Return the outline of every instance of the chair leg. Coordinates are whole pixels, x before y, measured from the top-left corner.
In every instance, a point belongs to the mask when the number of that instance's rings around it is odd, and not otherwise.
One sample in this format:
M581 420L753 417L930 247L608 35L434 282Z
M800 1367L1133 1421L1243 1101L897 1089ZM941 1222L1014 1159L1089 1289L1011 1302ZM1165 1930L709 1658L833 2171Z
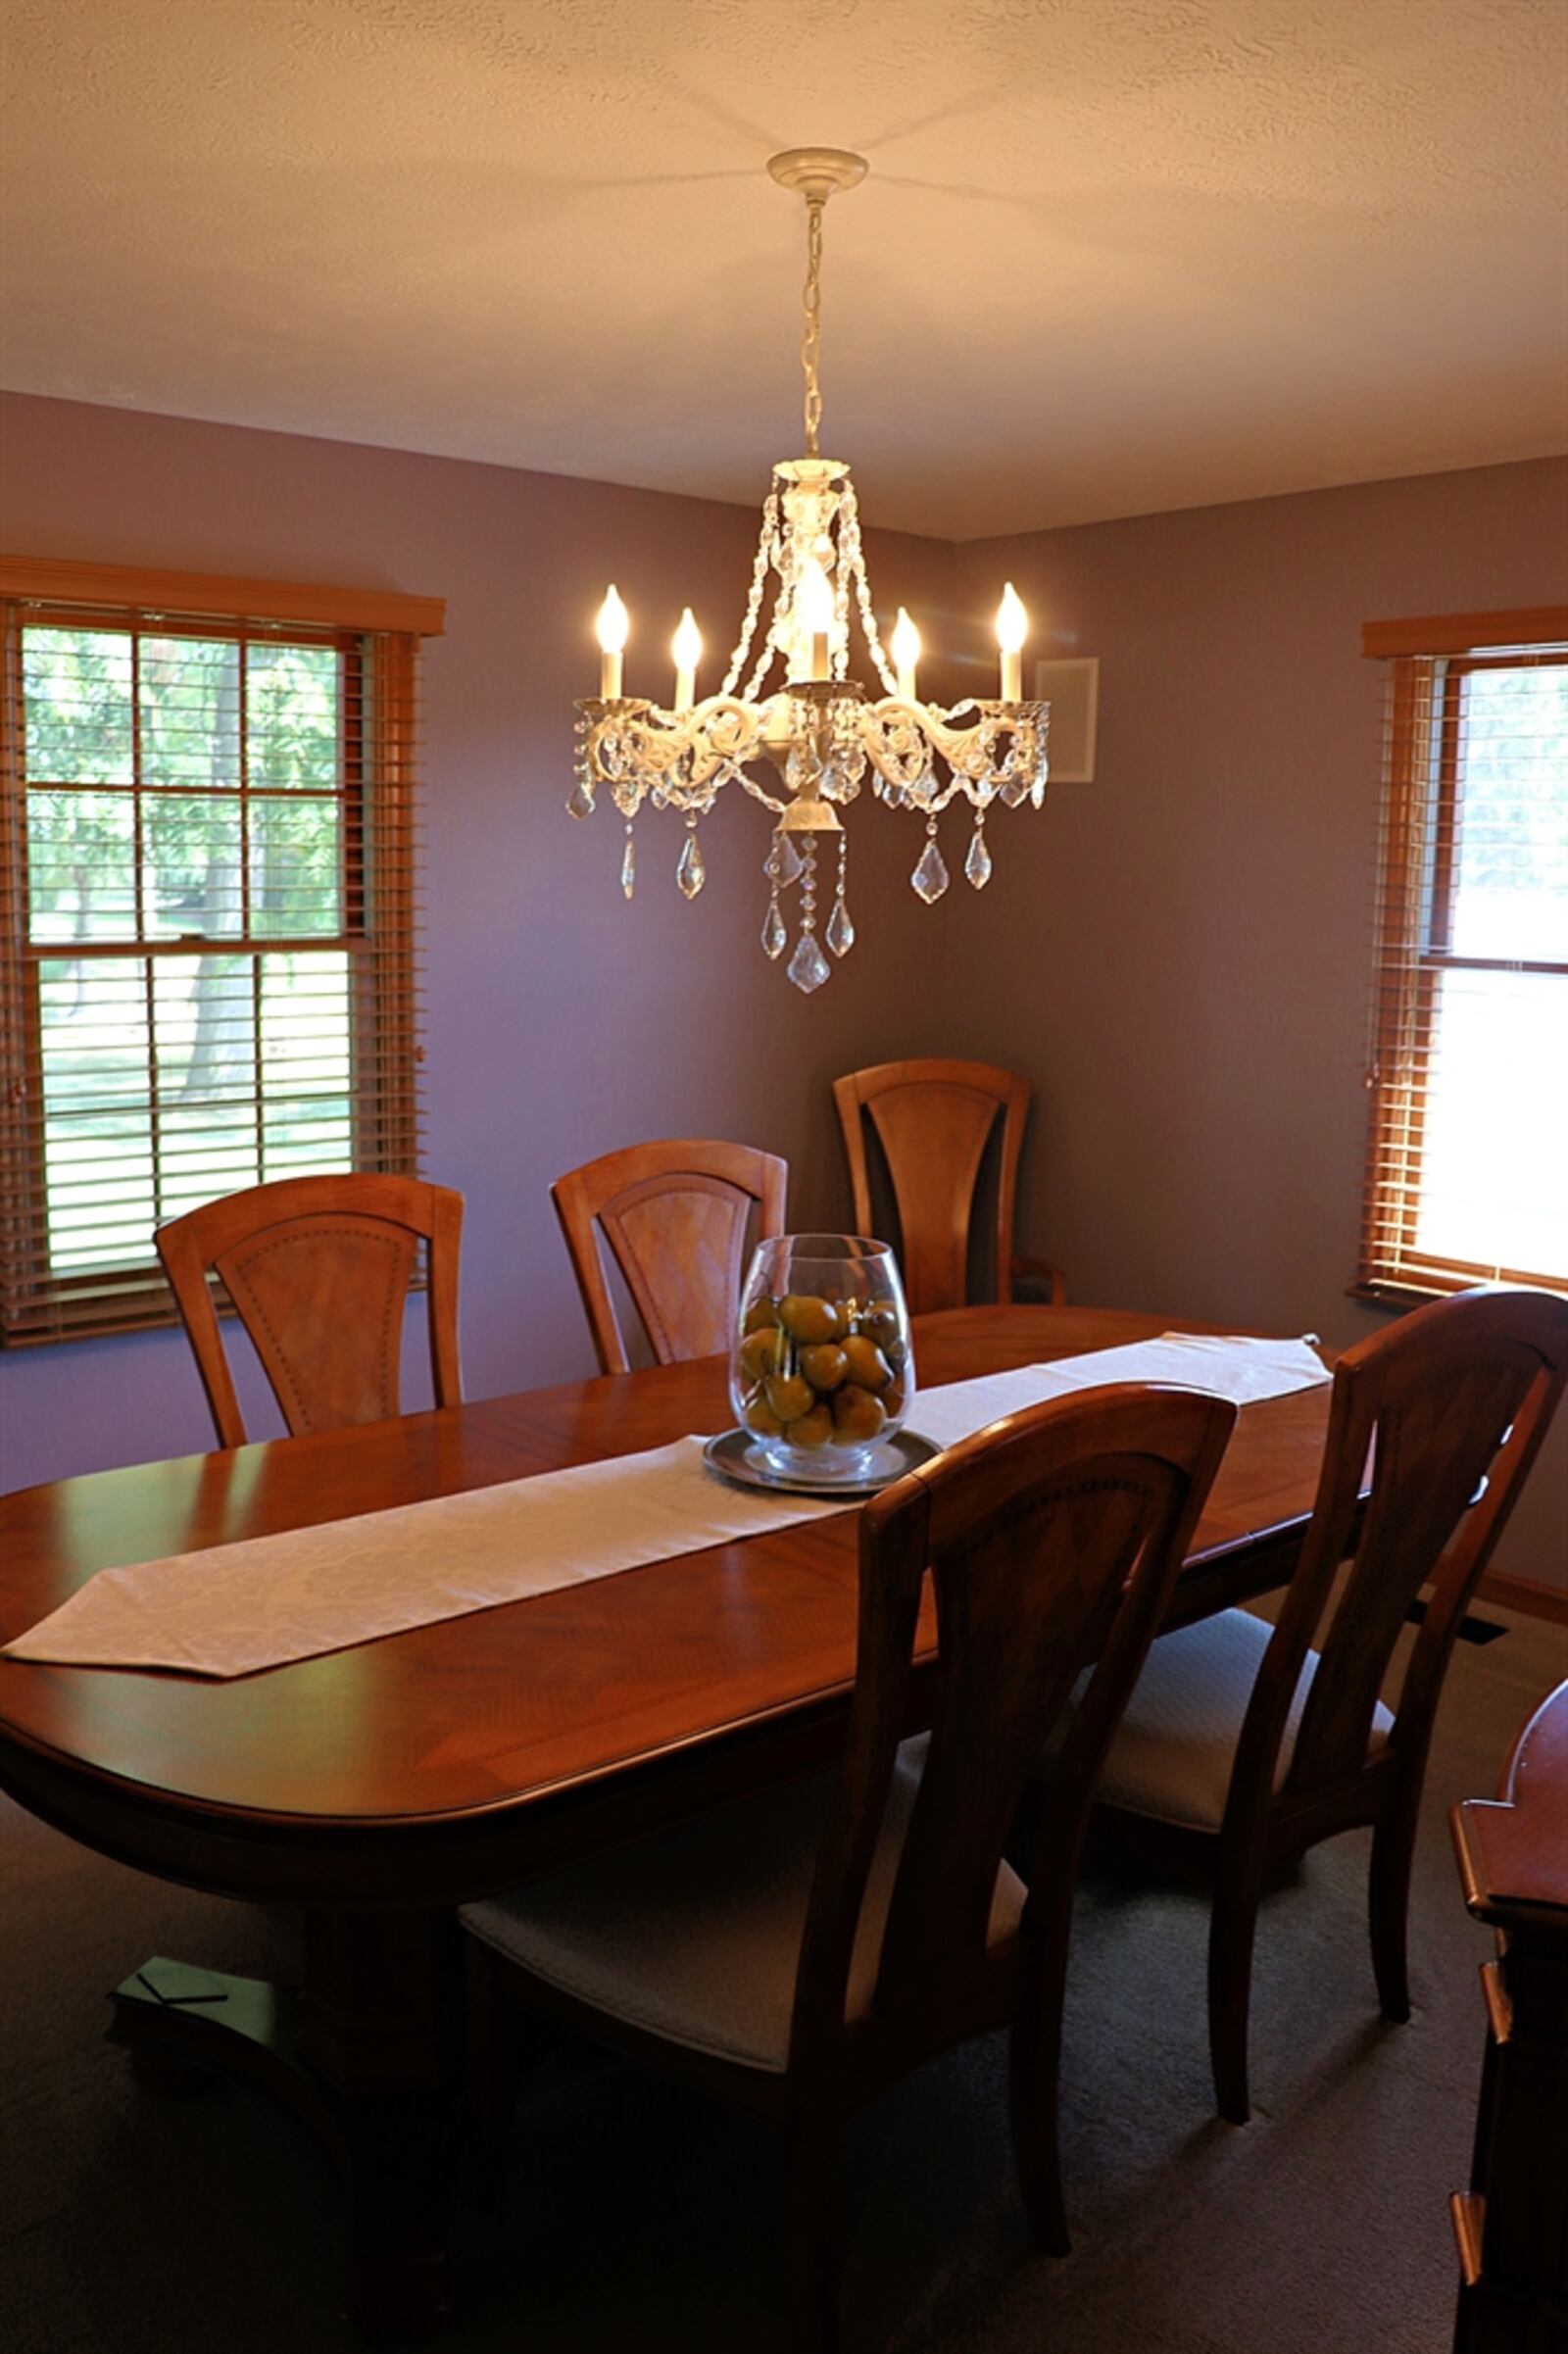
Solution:
M789 2140L786 2219L789 2300L796 2354L839 2354L839 2259L838 2254L837 2182L840 2129L837 2117L805 2119L796 2125Z
M1047 2253L1066 2257L1071 2248L1063 2199L1058 2132L1059 2063L1070 1913L1063 1907L1046 1941L1037 1985L1027 1989L1012 2025L1009 2049L1009 2097L1014 2159L1026 2216L1037 2242Z
M1406 1946L1408 1896L1419 1813L1419 1787L1411 1799L1401 1793L1397 1804L1379 1819L1374 1834L1369 1879L1369 1921L1374 1971L1382 2011L1391 2021L1407 2022L1410 2014Z
M1229 2122L1241 2125L1249 2121L1248 2048L1251 1971L1257 1910L1261 1892L1261 1866L1247 1859L1239 1870L1222 1855L1213 1903L1208 1955L1208 2015L1211 2060L1218 2111Z

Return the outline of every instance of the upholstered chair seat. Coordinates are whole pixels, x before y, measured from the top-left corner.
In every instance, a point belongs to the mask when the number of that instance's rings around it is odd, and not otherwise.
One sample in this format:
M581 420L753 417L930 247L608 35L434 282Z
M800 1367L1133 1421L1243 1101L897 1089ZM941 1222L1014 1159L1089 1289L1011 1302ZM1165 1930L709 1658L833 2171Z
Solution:
M1213 1833L1222 1825L1242 1727L1273 1627L1244 1609L1231 1609L1154 1641L1105 1759L1097 1792L1101 1801L1138 1814ZM1286 1778L1320 1655L1308 1649L1297 1684L1275 1764L1273 1788L1277 1790ZM1368 1757L1385 1748L1395 1720L1380 1700L1374 1707Z
M690 1820L628 1846L615 1848L510 1895L466 1906L461 1917L471 1933L541 1982L670 2042L751 2068L784 2074L811 1878L835 1787L832 1776L814 1776ZM846 2027L869 2015L891 1897L920 1781L920 1759L901 1750L867 1882L847 1986ZM1004 1860L999 1869L989 1924L988 1948L997 1953L1017 1933L1025 1897L1023 1885Z

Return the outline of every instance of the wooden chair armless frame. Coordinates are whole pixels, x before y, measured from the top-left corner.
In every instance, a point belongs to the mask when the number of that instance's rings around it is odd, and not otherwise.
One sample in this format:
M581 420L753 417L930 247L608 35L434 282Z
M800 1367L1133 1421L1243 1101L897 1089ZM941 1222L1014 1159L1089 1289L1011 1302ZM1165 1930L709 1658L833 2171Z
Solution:
M1568 1300L1543 1291L1495 1285L1433 1302L1348 1350L1337 1362L1321 1480L1303 1549L1255 1679L1237 1743L1216 1852L1213 1835L1159 1826L1152 1844L1207 1853L1216 1882L1209 1953L1209 2026L1220 2113L1240 2124L1249 2116L1248 2033L1252 1952L1262 1886L1268 1871L1344 1829L1373 1825L1368 1922L1380 2007L1394 2021L1409 2017L1406 1943L1408 1892L1424 1778L1439 1698L1458 1631L1568 1382ZM1412 1602L1431 1585L1386 1744L1372 1743L1373 1712ZM1325 1634L1288 1766L1276 1790L1277 1766L1298 1684L1345 1563L1347 1580ZM1352 1543L1368 1452L1374 1456L1370 1497Z
M400 1369L405 1301L419 1242L427 1251L427 1324L436 1405L462 1403L458 1320L459 1272L464 1202L461 1193L415 1178L366 1173L292 1178L251 1188L197 1208L158 1229L155 1242L193 1350L220 1447L244 1446L247 1436L208 1277L216 1272L253 1342L291 1435L368 1422L400 1412Z
M783 2067L753 2066L662 2035L499 1957L492 1942L470 1939L471 2086L492 2150L502 2137L484 2118L498 2083L513 2090L520 2047L504 2027L514 2008L541 2013L786 2126L791 2153L788 2218L799 2344L820 2354L837 2343L832 2207L838 2140L846 2115L910 2067L975 2034L1012 2025L1012 2125L1026 2211L1043 2245L1066 2249L1054 2124L1062 1996L1077 1859L1101 1759L1170 1594L1236 1418L1230 1402L1185 1390L1126 1385L1055 1400L992 1426L876 1496L860 1514L858 1669L844 1751L809 1872ZM908 1722L909 1685L924 1581L933 1582L942 1668L936 1711L891 1889L870 2007L849 2018L851 1972L871 1872ZM1028 1774L1075 1682L1099 1659L1033 1831L1021 1925L998 1942L991 1912ZM507 1900L527 1913L530 1889Z
M851 1175L856 1227L868 1235L874 1227L863 1114L875 1125L892 1182L901 1229L903 1270L911 1312L922 1313L967 1303L967 1258L976 1182L986 1147L1000 1114L1003 1124L996 1223L996 1298L1001 1305L1012 1300L1014 1281L1045 1281L1056 1305L1066 1298L1061 1272L1047 1260L1016 1256L1013 1246L1017 1173L1032 1092L1027 1078L989 1064L953 1058L919 1058L867 1067L835 1080L834 1091Z
M729 1346L741 1285L748 1220L756 1210L759 1242L783 1233L788 1167L784 1159L760 1150L717 1140L655 1140L601 1156L559 1179L551 1189L602 1373L629 1371L630 1359L608 1285L600 1238L611 1251L631 1295L657 1361L666 1363L715 1353Z
M858 1674L837 1801L818 1860L801 1958L790 2063L814 2102L829 2101L846 2066L845 1990L865 1876L907 1717L907 1693L924 1576L933 1582L943 1678L921 1784L889 1912L871 2018L853 2056L858 2099L968 2035L1010 2021L1013 2134L1025 2204L1041 2245L1062 2254L1069 2248L1054 2126L1062 2005L1078 1861L1100 1766L1168 1601L1237 1417L1229 1401L1179 1389L1126 1383L1048 1403L996 1423L871 1499L860 1518ZM989 1971L985 1935L990 1896L1033 1769L1080 1677L1095 1668L1026 1841L1027 1934L1005 1976Z

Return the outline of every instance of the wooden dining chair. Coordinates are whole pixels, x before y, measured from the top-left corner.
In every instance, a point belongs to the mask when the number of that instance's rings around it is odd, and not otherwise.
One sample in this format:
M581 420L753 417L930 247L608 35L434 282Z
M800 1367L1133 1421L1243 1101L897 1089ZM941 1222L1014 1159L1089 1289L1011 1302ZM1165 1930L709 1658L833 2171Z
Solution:
M1214 1877L1208 1970L1209 2037L1218 2109L1237 2124L1249 2117L1248 2035L1252 1954L1261 1888L1268 1872L1339 1831L1374 1826L1368 1892L1372 1956L1382 2010L1392 2021L1407 2020L1406 1903L1426 1763L1440 1692L1458 1630L1557 1405L1568 1370L1568 1300L1534 1289L1487 1287L1430 1304L1346 1351L1336 1366L1325 1456L1312 1519L1276 1626L1233 1608L1156 1641L1107 1756L1098 1797L1108 1822L1174 1861L1199 1860ZM1378 1697L1412 1603L1431 1588L1394 1711ZM1374 1450L1370 1496L1357 1523L1368 1450Z
M1008 1305L1018 1281L1044 1282L1054 1305L1065 1300L1062 1274L1051 1262L1014 1253L1013 1235L1017 1171L1033 1088L1025 1077L988 1064L945 1057L894 1061L853 1072L833 1082L850 1170L857 1229L866 1235L875 1231L864 1122L874 1127L889 1173L900 1228L901 1264L910 1311L917 1314L968 1303L968 1255L977 1183L984 1154L1000 1116L1002 1128L996 1229L996 1300Z
M429 1343L437 1406L462 1403L458 1334L459 1262L464 1204L462 1193L410 1177L346 1173L278 1180L221 1198L164 1225L156 1234L157 1248L193 1350L221 1447L239 1447L247 1436L220 1329L209 1274L216 1273L257 1350L290 1434L344 1428L399 1414L404 1307L418 1244L426 1246Z
M1230 1403L1183 1390L1125 1385L1034 1407L957 1445L868 1502L859 1516L858 1663L840 1771L773 1786L462 1911L470 1938L470 2097L481 2146L500 2149L516 2081L518 2012L546 2016L778 2121L789 2134L791 2275L800 2343L817 2354L836 2343L832 2216L835 2148L845 2116L897 2077L965 2038L1011 2024L1012 2129L1024 2205L1045 2246L1066 2250L1055 2131L1057 2058L1073 1885L1097 1767L1169 1594L1236 1416ZM1027 1886L1003 1855L1040 1738L1089 1661L1098 1659L1053 1794L1029 1840ZM931 1734L900 1746L915 1703L910 1671L926 1573L934 1586L939 1661Z
M730 1346L743 1276L749 1220L756 1213L758 1242L783 1233L788 1167L784 1159L758 1150L715 1140L657 1140L604 1155L563 1176L551 1188L602 1372L628 1372L631 1363L607 1280L601 1237L623 1277L658 1363L668 1363L717 1353Z

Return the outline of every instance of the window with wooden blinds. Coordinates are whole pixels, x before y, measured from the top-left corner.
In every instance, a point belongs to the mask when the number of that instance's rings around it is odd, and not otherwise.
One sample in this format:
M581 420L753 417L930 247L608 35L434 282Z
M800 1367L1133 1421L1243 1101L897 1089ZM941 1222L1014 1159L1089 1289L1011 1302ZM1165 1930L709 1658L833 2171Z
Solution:
M382 595L0 559L6 662L0 828L0 1341L12 1346L167 1322L173 1313L152 1242L160 1223L220 1195L285 1176L350 1170L411 1172L417 1166L416 666L418 637L441 626L438 603Z
M1391 662L1369 1072L1371 1114L1358 1289L1377 1297L1430 1297L1494 1278L1568 1289L1568 608L1366 625L1362 651Z

